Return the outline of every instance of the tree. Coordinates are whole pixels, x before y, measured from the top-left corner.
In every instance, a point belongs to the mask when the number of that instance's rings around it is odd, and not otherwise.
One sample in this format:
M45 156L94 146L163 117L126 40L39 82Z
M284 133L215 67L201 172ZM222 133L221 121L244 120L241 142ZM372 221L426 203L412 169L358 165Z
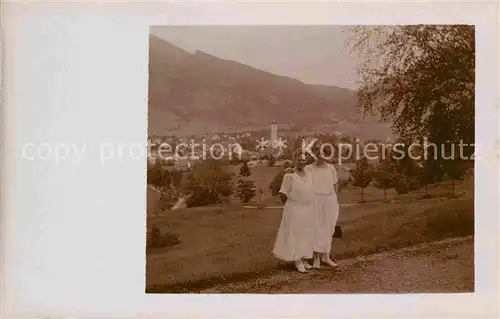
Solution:
M243 162L240 167L240 171L239 175L243 177L246 177L251 176L251 172L250 168L247 163L248 162Z
M351 173L352 175L352 184L353 186L361 188L361 202L364 202L364 189L369 185L373 178L373 170L366 157L362 157L361 159L357 161L357 165L355 170Z
M394 177L394 188L398 194L406 194L410 192L411 190L415 188L414 184L414 180L413 180L409 177L403 174L399 173L396 172L395 176Z
M237 195L243 203L247 203L256 196L256 189L254 181L250 180L246 180L240 179L237 183Z
M148 164L147 173L147 183L148 185L152 185L156 187L162 187L166 186L170 184L169 175L165 173L164 168L163 170L161 162L158 158L155 163L155 164L152 165Z
M194 165L192 170L188 174L185 182L182 187L183 192L189 196L186 201L187 207L196 206L201 206L209 204L221 203L230 196L234 192L233 188L232 175L228 172L226 168L220 161L213 159L208 159Z
M367 26L350 28L351 37L348 43L353 50L367 58L357 67L361 78L360 88L358 92L361 109L366 112L380 114L383 120L393 122L393 130L400 136L406 139L425 137L431 142L438 144L463 142L467 144L474 143L475 37L474 26L460 25L406 25L402 26ZM474 151L472 146L466 150L466 156Z
M179 169L175 169L170 171L169 170L170 179L171 183L174 187L178 189L181 187L181 183L183 175L183 171Z
M242 178L238 180L237 185L237 195L243 203L247 203L256 196L256 187L254 181L246 179L247 177L251 176L251 172L247 162L243 162L240 168L240 174L239 174Z
M455 193L455 182L456 180L460 181L464 179L465 173L467 168L463 160L451 160L446 163L447 164L445 168L447 176L452 180L452 190L453 196Z
M393 149L389 151L389 156L395 165L395 169L397 173L402 174L409 178L415 177L417 172L417 163L415 159L420 154L415 154L415 152L411 150L412 141L399 139ZM398 155L395 154L397 151Z
M420 184L425 186L425 190L426 196L428 193L428 185L433 183L436 181L435 172L436 167L435 162L430 160L427 160L422 163L422 165L420 169L419 180Z
M374 172L374 182L375 180L374 186L381 189L384 189L384 200L388 199L386 195L388 189L394 188L395 184L396 170L394 163L389 157L385 159L381 160L379 164Z

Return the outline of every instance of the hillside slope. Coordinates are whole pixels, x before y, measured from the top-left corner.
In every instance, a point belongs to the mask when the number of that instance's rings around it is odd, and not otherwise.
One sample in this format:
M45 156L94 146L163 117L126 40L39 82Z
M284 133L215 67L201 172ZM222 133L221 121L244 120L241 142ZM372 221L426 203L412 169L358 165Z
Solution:
M321 125L332 131L340 125L349 125L350 129L369 124L375 129L382 127L372 120L365 120L356 112L357 94L351 90L327 86L309 85L288 77L276 75L236 62L222 59L200 51L193 54L179 48L158 37L150 35L149 75L149 133L160 135L175 132L182 134L202 134L211 132L266 128L274 119L282 126L293 125L308 130L313 130Z

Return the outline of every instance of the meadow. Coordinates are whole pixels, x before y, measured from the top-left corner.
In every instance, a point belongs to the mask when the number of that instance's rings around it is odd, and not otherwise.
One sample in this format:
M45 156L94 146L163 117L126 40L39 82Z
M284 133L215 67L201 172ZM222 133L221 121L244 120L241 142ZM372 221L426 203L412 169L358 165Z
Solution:
M252 169L252 176L259 188L264 189L264 194L253 201L255 208L244 208L242 204L234 201L230 204L199 207L149 214L147 224L149 229L153 224L163 233L176 234L182 244L148 251L146 267L146 291L153 293L178 292L196 292L211 286L254 278L286 269L290 266L275 259L271 252L281 217L281 209L264 207L280 204L278 198L270 195L267 185L280 168L257 167ZM468 176L466 180L455 184L455 191L453 196L451 180L428 186L427 196L424 189L400 196L393 191L388 191L385 201L383 190L370 187L364 190L365 204L357 204L361 198L360 190L349 186L338 195L341 206L339 221L343 229L344 237L333 242L332 249L333 257L338 260L355 256L369 254L450 237L474 235L474 185L473 176Z

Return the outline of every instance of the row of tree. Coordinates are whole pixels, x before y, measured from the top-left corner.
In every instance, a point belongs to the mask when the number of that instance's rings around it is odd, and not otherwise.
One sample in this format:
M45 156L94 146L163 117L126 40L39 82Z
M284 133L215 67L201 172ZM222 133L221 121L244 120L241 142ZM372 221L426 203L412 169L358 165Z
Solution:
M380 160L376 165L372 165L365 156L357 162L356 169L351 172L352 185L361 189L361 200L364 201L364 189L371 184L376 187L384 190L384 198L386 200L387 190L393 189L399 194L405 194L425 186L425 193L428 194L428 185L441 181L445 178L452 180L453 193L455 193L455 181L462 181L469 167L471 167L471 163L463 160L448 160L444 161L434 160L428 160L419 162L411 160L397 160L391 157Z

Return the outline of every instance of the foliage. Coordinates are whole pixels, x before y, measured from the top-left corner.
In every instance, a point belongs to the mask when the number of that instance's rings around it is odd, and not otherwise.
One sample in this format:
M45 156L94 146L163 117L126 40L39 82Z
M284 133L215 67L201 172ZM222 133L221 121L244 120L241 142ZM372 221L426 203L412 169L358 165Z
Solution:
M361 78L361 87L359 91L360 106L366 112L380 114L383 120L392 121L394 130L398 135L408 139L427 137L430 142L441 143L457 142L462 140L466 143L474 143L474 111L475 43L474 26L460 25L403 25L399 26L366 26L350 28L352 35L348 43L353 50L367 58L357 67Z
M252 150L256 148L257 144L255 140L248 138L243 138L238 141L243 150Z
M455 160L449 160L446 166L446 173L449 178L453 180L463 180L466 172L467 168L464 162L465 161Z
M399 139L392 149L393 150L389 150L389 157L393 161L395 165L395 169L398 174L404 175L408 177L414 177L417 173L417 162L415 159L419 154L414 151L411 146L413 142L409 140L405 140Z
M363 196L365 188L369 185L373 178L373 170L366 157L362 157L357 163L356 169L351 173L352 177L352 184L353 186L361 188L361 200L364 200Z
M183 192L188 195L186 202L187 207L196 206L201 206L210 204L223 203L233 192L232 175L220 161L213 159L208 159L194 165L185 182L182 186Z
M177 245L181 243L181 241L178 236L168 233L162 234L159 228L154 224L148 231L147 241L146 245L148 249L156 248L169 247Z
M148 165L147 172L147 184L152 185L158 188L167 187L167 188L172 185L177 188L181 187L180 186L183 175L183 171L175 169L167 170L163 168L163 162L160 160L158 158L154 165Z
M351 173L352 175L352 185L356 187L365 188L369 185L373 178L373 170L366 157L362 157L357 163L356 169Z
M148 163L147 174L147 183L148 185L152 185L156 187L159 187L164 186L168 184L166 178L166 177L162 168L162 163L157 158L157 160L154 165L152 165Z
M426 160L421 163L422 165L419 171L418 178L420 184L425 186L425 191L427 195L428 192L428 185L433 183L436 182L440 175L442 176L441 172L441 168L438 162L433 160Z
M250 168L247 163L248 162L243 162L240 167L240 171L239 175L243 177L246 177L251 176L251 172Z
M229 164L234 165L238 165L243 163L244 161L237 156L231 156L231 158L229 160Z
M453 182L453 195L455 192L455 181L461 181L464 179L467 169L466 163L464 161L460 160L449 160L451 161L447 161L447 164L445 168L446 170L446 174Z
M406 194L408 193L416 187L415 184L415 180L403 174L397 173L396 174L394 178L394 188L398 194Z
M391 158L385 158L381 159L379 164L376 168L374 172L374 186L381 189L384 189L384 199L386 199L386 192L387 190L395 187L395 181L397 173L396 172L396 166Z
M172 207L179 198L180 194L179 188L178 188L171 184L170 186L159 188L161 192L159 204L160 204L159 208L160 212L162 210L171 209Z
M256 196L256 187L254 181L250 180L246 180L240 179L237 183L237 195L243 203L247 203Z

